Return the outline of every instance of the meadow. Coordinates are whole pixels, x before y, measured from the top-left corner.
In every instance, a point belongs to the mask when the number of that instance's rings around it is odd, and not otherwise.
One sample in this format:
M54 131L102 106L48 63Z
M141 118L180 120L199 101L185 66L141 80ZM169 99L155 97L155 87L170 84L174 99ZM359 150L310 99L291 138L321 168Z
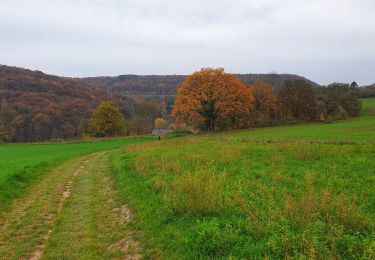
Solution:
M117 139L91 142L0 145L0 214L0 241L0 257L23 258L42 254L46 258L120 258L129 253L138 258L140 249L144 258L181 259L233 258L362 259L375 259L375 99L363 99L362 116L350 120L281 126L277 127L185 136L172 135L159 141L154 137Z
M357 118L347 120L323 122L319 123L309 123L305 124L289 125L259 129L255 129L252 131L245 130L224 134L232 138L249 138L253 139L257 138L261 139L263 138L305 140L328 142L352 142L375 142L375 126L374 122L375 108L375 99L362 99L362 107L361 116Z
M370 259L375 257L375 118L373 114L375 99L363 100L363 111L361 117L351 120L325 123L294 125L223 133L140 144L123 148L121 152L112 155L111 163L116 186L122 201L130 206L137 217L131 228L142 242L147 256L172 259L227 258L319 258Z
M27 187L41 179L51 169L65 161L71 158L80 156L98 151L104 151L116 149L128 144L133 144L141 142L148 138L129 138L127 139L122 139L104 140L100 142L94 141L67 143L16 144L4 145L0 145L0 209L4 209L9 206L13 199L22 195Z

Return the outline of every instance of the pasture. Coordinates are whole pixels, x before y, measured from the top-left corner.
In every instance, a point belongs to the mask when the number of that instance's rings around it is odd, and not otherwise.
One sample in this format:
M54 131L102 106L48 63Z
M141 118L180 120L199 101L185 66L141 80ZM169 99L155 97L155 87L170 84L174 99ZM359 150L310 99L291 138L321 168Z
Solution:
M293 125L226 132L177 138L172 136L158 141L151 137L120 139L97 142L0 145L0 258L100 258L121 258L125 257L175 259L240 258L264 258L268 259L291 258L304 259L308 258L367 259L375 258L375 99L365 99L361 116L352 120Z
M175 259L247 257L258 258L335 258L354 259L375 257L375 159L375 118L372 114L375 102L369 99L364 101L364 109L361 117L347 121L296 125L221 133L213 135L170 140L125 147L122 152L112 156L112 165L116 186L123 201L129 203L138 219L132 228L139 234L149 256Z

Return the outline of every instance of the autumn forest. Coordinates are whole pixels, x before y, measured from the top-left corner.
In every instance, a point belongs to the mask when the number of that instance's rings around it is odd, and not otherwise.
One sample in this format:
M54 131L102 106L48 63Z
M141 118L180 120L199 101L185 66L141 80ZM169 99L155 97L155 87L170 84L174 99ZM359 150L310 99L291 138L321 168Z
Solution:
M195 131L199 132L263 127L300 122L329 121L346 119L358 116L361 106L357 98L374 96L373 87L359 88L355 82L348 84L336 83L323 87L301 77L285 76L275 74L252 76L227 74L223 69L203 69L185 78L177 76L166 78L154 76L151 81L141 82L142 77L123 77L124 82L129 82L129 78L133 79L133 94L129 96L129 91L119 91L119 79L112 79L113 87L108 87L109 79L74 79L47 75L41 72L5 66L0 66L0 142L37 142L51 140L61 140L84 139L101 136L102 137L148 134L155 128L155 119L163 119L166 123L165 127L175 131ZM94 110L104 101L110 101L124 118L122 130L104 134L97 131L90 123ZM139 92L143 85L144 92ZM134 91L140 85L138 92Z

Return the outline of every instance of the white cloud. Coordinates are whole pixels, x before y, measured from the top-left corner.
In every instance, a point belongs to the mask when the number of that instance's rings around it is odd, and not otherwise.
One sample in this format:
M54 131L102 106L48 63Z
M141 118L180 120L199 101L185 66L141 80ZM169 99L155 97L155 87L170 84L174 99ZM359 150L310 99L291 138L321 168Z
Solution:
M50 1L44 0L0 0L0 63L37 69L60 75L75 76L112 75L129 73L146 74L185 74L206 66L225 67L228 71L246 73L251 72L264 73L272 71L300 74L320 83L324 84L334 81L347 81L356 80L363 84L375 81L374 75L370 68L375 68L375 2L371 0L230 0L193 0L187 1L155 0L65 0Z

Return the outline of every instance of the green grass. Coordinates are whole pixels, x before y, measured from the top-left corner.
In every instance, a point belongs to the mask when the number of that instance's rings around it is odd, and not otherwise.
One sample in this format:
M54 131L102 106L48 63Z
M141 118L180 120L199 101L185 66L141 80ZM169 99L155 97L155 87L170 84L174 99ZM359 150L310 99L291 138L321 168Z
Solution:
M122 241L127 237L129 241L129 235L126 229L128 224L123 219L122 205L118 203L115 191L112 186L112 179L108 169L108 153L99 153L96 157L91 159L85 166L86 168L76 176L72 186L72 193L57 219L56 223L52 229L51 236L43 255L43 259L125 259L124 254L121 250Z
M370 259L375 257L375 139L375 118L370 112L375 106L374 99L363 100L364 111L361 117L348 121L287 126L225 133L195 138L189 137L126 147L112 157L112 167L121 200L129 204L138 218L133 228L144 233L142 240L149 257L180 259L223 258L268 258Z
M45 237L54 226L55 220L58 216L63 204L62 195L64 191L73 190L73 181L75 184L75 175L80 168L80 174L85 174L89 169L86 160L90 160L90 169L92 164L97 167L96 161L98 157L95 153L78 158L73 158L61 164L50 171L39 182L34 185L30 185L27 193L12 204L11 210L0 213L0 246L0 259L30 259L33 252L37 251L39 245L43 244ZM81 189L77 194L82 193ZM75 218L73 223L77 223Z
M15 197L21 196L29 185L38 180L47 172L57 165L70 158L98 151L103 151L116 149L128 144L137 144L151 138L129 138L127 139L119 139L91 142L69 143L30 144L22 144L0 145L0 210L7 208Z
M364 99L362 116L351 120L328 123L302 124L177 138L173 136L163 141L147 142L156 138L132 138L97 142L7 145L0 146L0 210L7 209L15 198L22 197L14 210L4 212L5 224L0 225L4 251L0 255L16 258L28 256L43 239L48 230L53 230L44 253L46 258L59 258L63 256L77 258L116 258L123 254L117 244L128 234L140 240L146 258L179 259L233 258L358 259L375 259L375 118L373 114L375 99ZM72 195L66 202L60 216L56 212L63 192L72 175L81 164L88 168L72 182ZM124 205L132 209L135 217L131 223L118 225L120 208ZM110 156L111 173L107 172L107 153L74 159L85 154L116 149ZM112 179L106 174L112 174L116 191L112 191ZM56 224L49 221L50 216L56 216ZM92 164L84 164L88 157L93 160Z
M375 115L375 98L363 98L365 99L361 99L362 103L362 109L361 114L362 116L366 116Z
M231 138L244 139L272 139L305 140L329 141L354 142L374 142L375 138L375 123L373 118L368 116L344 121L339 121L328 123L316 123L292 125L267 128L259 129L239 131L232 133L223 135Z
M374 114L371 113L375 108L375 99L362 99L363 108L360 117L348 120L317 123L312 123L293 125L287 125L276 127L272 127L259 129L255 129L251 131L245 130L220 134L229 138L248 139L272 139L305 140L313 140L325 142L370 142L375 143L375 125Z

